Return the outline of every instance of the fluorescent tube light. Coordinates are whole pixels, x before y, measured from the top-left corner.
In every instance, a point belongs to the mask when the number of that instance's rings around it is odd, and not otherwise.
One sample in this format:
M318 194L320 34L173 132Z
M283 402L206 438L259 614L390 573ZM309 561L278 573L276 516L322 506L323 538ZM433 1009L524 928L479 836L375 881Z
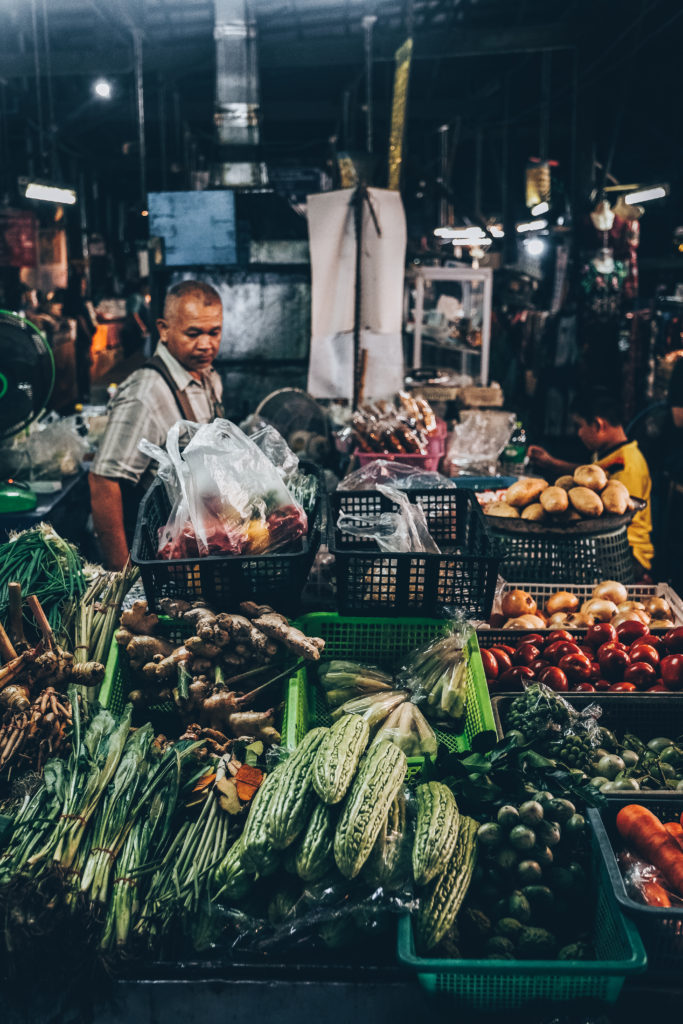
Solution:
M517 224L517 231L521 233L538 230L542 230L548 227L548 221L544 219L540 219L529 222L525 222Z
M67 205L75 205L77 200L76 193L73 189L64 188L35 182L29 182L26 187L25 195L27 199L31 199L52 202Z
M532 207L530 211L532 216L535 217L549 212L550 207L548 203L544 201L539 203Z
M656 186L626 194L624 198L625 203L629 205L636 205L651 200L663 198L667 195L667 189L662 186Z

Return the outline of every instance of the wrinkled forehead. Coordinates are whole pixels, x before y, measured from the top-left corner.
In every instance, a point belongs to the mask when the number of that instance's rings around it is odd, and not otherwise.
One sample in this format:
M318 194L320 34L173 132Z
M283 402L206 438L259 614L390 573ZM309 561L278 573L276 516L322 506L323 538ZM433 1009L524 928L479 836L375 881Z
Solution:
M193 324L203 327L212 326L222 323L223 311L221 302L207 302L203 295L191 293L174 299L167 313L166 318L169 324L184 329Z

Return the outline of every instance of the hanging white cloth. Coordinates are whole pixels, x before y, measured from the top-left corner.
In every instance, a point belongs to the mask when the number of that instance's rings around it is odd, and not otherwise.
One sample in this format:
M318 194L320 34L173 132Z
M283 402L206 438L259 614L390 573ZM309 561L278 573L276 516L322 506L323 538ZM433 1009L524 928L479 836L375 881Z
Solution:
M353 337L355 300L356 250L353 198L354 189L308 196L308 215L312 284L312 331L308 383L308 392L318 398L352 398L354 369ZM363 394L366 400L392 397L403 384L402 316L405 257L407 236L404 210L399 193L371 188L367 191L382 234L378 236L368 204L363 204L361 271L361 348L368 352Z

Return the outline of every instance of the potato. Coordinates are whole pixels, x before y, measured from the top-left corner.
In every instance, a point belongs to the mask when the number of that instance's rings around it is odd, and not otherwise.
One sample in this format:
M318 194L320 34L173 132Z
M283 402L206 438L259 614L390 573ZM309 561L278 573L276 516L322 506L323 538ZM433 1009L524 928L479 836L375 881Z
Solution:
M518 509L503 501L493 501L484 506L484 511L486 515L496 517L519 518L520 516Z
M606 487L608 480L606 473L600 466L593 465L578 466L573 475L575 483L579 486L587 488L596 492L600 492Z
M576 485L573 476L569 475L563 475L558 478L555 482L554 487L560 487L567 491L571 489Z
M620 481L612 480L607 485L600 495L604 505L605 511L610 514L621 515L625 514L629 507L630 497L627 489Z
M542 507L545 511L551 514L561 513L567 510L569 504L568 493L563 487L552 486L545 489L542 493L539 500Z
M539 522L545 520L545 512L541 503L533 503L524 508L521 513L521 518L527 520Z
M516 507L524 507L534 502L538 501L539 496L548 485L546 481L539 478L521 478L509 487L505 494L505 502Z
M578 486L573 488L568 492L569 500L574 509L583 516L590 518L594 518L600 516L603 511L603 505L599 496L593 490L583 486Z

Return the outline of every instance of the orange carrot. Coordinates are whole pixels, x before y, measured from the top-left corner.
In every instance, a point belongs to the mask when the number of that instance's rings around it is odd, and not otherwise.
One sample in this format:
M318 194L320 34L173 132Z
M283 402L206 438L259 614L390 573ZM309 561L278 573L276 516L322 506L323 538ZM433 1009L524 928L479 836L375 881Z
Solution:
M664 826L668 833L675 839L682 851L683 851L683 826L677 822L665 822Z
M670 887L683 897L683 851L658 818L650 811L640 805L628 805L620 810L616 819L617 828L622 838L636 850L638 854L659 870Z

